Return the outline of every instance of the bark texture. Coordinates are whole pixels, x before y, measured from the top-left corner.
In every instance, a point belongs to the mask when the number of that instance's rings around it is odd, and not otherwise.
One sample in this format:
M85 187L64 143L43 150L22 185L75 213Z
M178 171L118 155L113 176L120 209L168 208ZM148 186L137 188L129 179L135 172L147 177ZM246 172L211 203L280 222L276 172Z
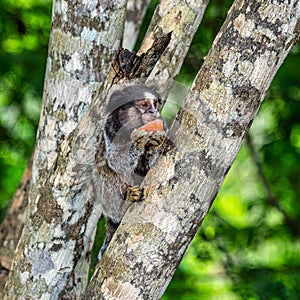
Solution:
M138 37L143 20L150 2L150 0L128 0L127 3L126 16L126 20L124 30L124 35L123 40L122 47L131 50L133 50L134 47Z
M160 1L160 2L155 11L138 54L145 53L151 46L155 40L155 37L163 35L172 32L172 37L167 49L162 56L154 68L147 80L152 82L158 87L158 91L163 99L168 95L168 91L172 86L173 82L180 70L193 38L203 17L204 13L209 2L209 0L199 1L190 0L186 1L182 0L176 1Z
M55 1L53 7L52 29L51 33L44 92L43 105L38 132L33 167L32 182L30 192L30 217L21 237L14 260L6 290L6 299L16 299L22 297L33 299L77 299L86 286L89 266L90 253L93 242L94 230L87 225L87 219L91 219L91 212L94 205L91 190L85 199L80 198L81 187L79 183L86 183L78 171L67 167L64 160L60 154L64 150L64 146L68 137L82 119L90 107L93 92L101 86L108 72L112 60L121 44L125 14L126 1L110 1L110 4L96 1ZM114 23L114 28L108 25ZM96 208L95 214L100 213Z
M28 214L28 195L31 182L32 166L32 157L30 162L27 166L22 177L15 195L3 221L0 228L0 299L4 289L5 282L7 281L10 268L18 242L20 238L23 228L26 223ZM149 0L142 1L138 0L129 0L127 3L126 18L123 40L123 47L131 49L133 48L137 39L141 25L149 3ZM101 68L97 67L93 70L88 70L88 73L95 72L94 76L102 72L100 81L95 80L95 86L101 85L103 78L107 72L107 68L116 52L117 48L108 48L109 42L103 49L105 53L101 53L102 59L102 63ZM47 98L48 106L53 106L54 99L58 107L66 107L66 103L73 101L65 97L56 98ZM61 68L69 59L66 55L66 51L59 52L59 49L53 49L56 53L56 57L59 57L59 64ZM69 67L68 73L73 77L78 71L76 63ZM82 105L89 105L91 99L83 99ZM66 112L69 118L73 118L72 109ZM79 54L79 60L84 61L80 56L84 55L88 55L88 51ZM91 61L98 59L90 56L87 58ZM99 46L94 44L92 47L96 55L96 50L94 46ZM46 78L46 85L50 78ZM82 49L74 49L80 52ZM93 29L98 30L96 25ZM103 30L103 37L106 38L104 32ZM72 39L67 42L71 43Z
M16 248L24 226L26 224L28 211L28 196L30 185L32 173L32 157L25 170L18 188L12 200L12 203L8 210L7 210L5 218L2 223L0 229L0 299L4 298L3 297L4 285L7 280L14 254Z
M175 272L176 268L212 203L222 182L239 150L273 77L289 51L299 37L300 1L250 1L236 0L233 5L221 30L214 42L213 46L197 76L186 100L186 105L180 112L170 134L170 138L173 142L168 146L164 155L146 176L143 185L148 195L145 201L131 206L125 215L122 222L96 270L84 299L159 299L162 295Z
M65 8L65 3L56 3L54 8L53 27L50 44L50 53L46 78L44 103L36 151L40 154L35 156L37 173L32 190L32 214L22 237L15 259L15 265L22 266L12 271L7 291L9 299L27 294L32 298L48 297L75 298L80 294L85 285L90 251L93 241L94 229L101 213L94 199L94 182L90 179L96 177L94 166L95 149L100 135L103 115L104 99L103 95L112 83L114 72L109 73L105 86L95 93L93 109L86 113L92 101L91 93L101 84L94 79L88 66L100 67L87 59L95 60L101 54L104 72L107 68L105 62L112 61L121 39L122 23L121 18L124 18L124 10L118 9L118 17L113 13L117 6L110 6L98 7L104 16L99 24L95 22L101 29L101 41L105 45L97 52L91 52L89 43L82 40L82 33L78 38L78 31L73 37L73 31L64 23L71 24L70 20L75 20L73 25L80 22L79 16L72 18L71 14L65 15L73 7L75 16L79 8L90 10L84 5L70 5ZM89 31L83 26L84 37L90 38L93 46L97 46L99 42L92 40L99 38L94 29ZM104 26L111 23L120 25L119 31L117 25L112 29L115 36ZM97 68L93 72L99 76L97 80L102 81L103 77ZM87 47L87 51L80 48L81 44ZM87 16L89 12L84 13L80 11L81 16ZM81 125L74 131L75 126L81 121ZM98 15L94 11L90 16ZM78 110L81 115L76 117ZM30 236L33 231L35 236ZM32 266L28 270L27 265ZM67 32L68 28L72 33Z

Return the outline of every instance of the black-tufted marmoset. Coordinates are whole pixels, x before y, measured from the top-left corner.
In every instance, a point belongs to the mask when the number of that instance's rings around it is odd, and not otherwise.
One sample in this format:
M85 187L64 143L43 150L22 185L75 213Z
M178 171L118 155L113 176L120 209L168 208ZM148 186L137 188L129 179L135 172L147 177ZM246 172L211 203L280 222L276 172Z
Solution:
M110 190L106 189L101 200L103 214L106 219L106 238L98 256L99 260L107 247L125 212L132 202L142 200L143 195L142 190L139 186L149 169L154 165L162 150L162 146L166 138L166 127L160 114L161 106L160 96L151 88L144 85L131 85L112 93L108 104L107 111L108 116L105 121L103 133L105 148L105 158L109 169L116 174L119 181L118 184L110 184Z

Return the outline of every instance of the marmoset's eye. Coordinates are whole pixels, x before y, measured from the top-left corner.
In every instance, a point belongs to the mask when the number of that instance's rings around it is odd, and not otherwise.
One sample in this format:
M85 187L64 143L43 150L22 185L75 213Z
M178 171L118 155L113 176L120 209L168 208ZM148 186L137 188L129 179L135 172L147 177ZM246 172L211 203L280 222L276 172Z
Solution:
M148 107L148 103L146 102L144 102L140 105L144 108L147 108Z

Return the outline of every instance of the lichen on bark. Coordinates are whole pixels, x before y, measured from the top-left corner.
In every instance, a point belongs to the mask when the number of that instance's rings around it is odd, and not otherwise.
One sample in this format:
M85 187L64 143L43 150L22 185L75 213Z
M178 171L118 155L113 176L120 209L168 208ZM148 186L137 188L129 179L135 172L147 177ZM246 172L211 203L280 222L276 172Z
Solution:
M152 45L155 37L172 32L172 37L167 49L156 65L148 78L148 82L157 82L157 87L163 99L167 96L168 92L172 85L174 80L178 74L193 38L201 21L209 1L192 1L178 1L174 2L170 1L164 1L160 2L155 11L138 54L143 53Z
M94 91L100 87L109 70L111 62L121 44L125 14L126 1L110 1L110 3L94 1L62 1L54 1L52 25L45 82L43 105L37 137L30 194L29 218L19 243L10 274L6 290L6 299L13 299L20 296L38 299L78 298L86 287L91 248L93 243L95 225L98 219L93 216L100 213L93 200L93 183L88 183L87 178L91 172L92 155L94 147L93 141L88 145L91 151L76 150L76 145L69 147L66 142L74 130L86 115L91 104ZM86 170L85 176L80 178L79 170ZM85 158L87 164L85 168L79 167ZM77 164L69 164L72 159L77 159ZM113 27L109 26L111 22L115 23ZM70 149L76 152L70 153Z
M254 2L236 0L233 5L224 24L215 40L212 48L199 72L170 133L174 143L147 175L141 186L151 187L151 193L147 193L146 201L130 206L101 262L89 287L105 299L120 299L115 291L124 287L124 283L130 278L131 285L128 289L140 290L135 299L159 299L166 288L180 260L209 209L226 174L239 150L271 81L293 44L299 37L296 28L300 18L300 1L280 2L280 13L277 4L262 0ZM92 299L93 294L88 292L85 299ZM113 289L108 291L109 282L113 282ZM118 271L123 270L121 282ZM113 258L118 258L117 267Z
M94 275L85 298L156 299L161 297L186 249L209 208L248 130L272 78L299 34L299 1L280 2L280 9L275 4L262 0L253 2L238 0L234 4L187 97L185 106L179 113L170 134L172 139L159 163L149 172L143 184L147 197L145 201L130 207ZM44 98L33 171L33 182L30 194L31 206L31 217L19 243L7 291L7 298L28 297L35 299L77 298L81 295L86 283L89 257L96 225L100 213L95 194L98 182L92 182L98 175L94 169L95 150L99 145L104 104L104 93L112 82L110 63L120 45L124 17L125 1L82 1L55 1ZM175 77L208 1L161 1L141 50L151 47L151 42L165 31L173 30L171 42L150 76L166 80ZM101 86L108 72L108 76L99 94L92 99L93 92ZM115 27L106 27L110 22L114 22Z

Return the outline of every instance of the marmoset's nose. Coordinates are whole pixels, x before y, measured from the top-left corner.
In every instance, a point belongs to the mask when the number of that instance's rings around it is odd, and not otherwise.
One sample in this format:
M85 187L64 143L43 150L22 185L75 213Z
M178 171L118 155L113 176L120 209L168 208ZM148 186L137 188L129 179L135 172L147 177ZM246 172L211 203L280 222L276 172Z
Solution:
M156 109L152 106L150 106L147 110L147 112L151 113L155 113L156 111Z

